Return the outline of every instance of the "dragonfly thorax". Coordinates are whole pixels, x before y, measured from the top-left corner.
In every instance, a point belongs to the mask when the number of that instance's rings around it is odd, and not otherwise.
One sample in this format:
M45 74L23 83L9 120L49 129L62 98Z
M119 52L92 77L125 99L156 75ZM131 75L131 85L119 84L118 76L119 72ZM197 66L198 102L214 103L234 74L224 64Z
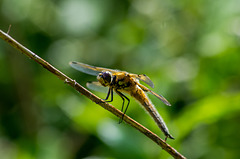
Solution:
M98 74L97 78L100 83L104 86L109 86L112 82L112 73L108 71L104 71L106 72L102 72Z

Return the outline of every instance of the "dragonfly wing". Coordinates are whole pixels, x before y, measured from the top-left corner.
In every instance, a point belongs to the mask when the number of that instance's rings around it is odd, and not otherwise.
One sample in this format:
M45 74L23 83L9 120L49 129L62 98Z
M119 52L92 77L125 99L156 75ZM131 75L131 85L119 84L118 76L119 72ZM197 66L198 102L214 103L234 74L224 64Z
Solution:
M165 104L169 106L171 106L171 104L161 95L154 92L150 90L149 91L149 92L156 96L158 98Z
M138 74L130 74L139 80L140 80L144 82L153 88L154 88L154 85L150 78L146 75L144 74L136 75Z
M70 62L69 65L75 69L84 73L96 76L102 71L93 66L85 64L78 62Z
M163 96L158 94L154 92L148 88L138 83L138 87L139 85L141 89L146 92L149 92L154 95L158 98L165 104L169 106L171 106L171 105Z
M97 67L86 64L78 62L70 62L69 65L75 69L84 73L96 76L100 73L105 71L116 72L119 70L115 70L99 67Z
M87 84L86 84L89 89L100 92L107 93L109 88L107 87L102 86L99 82L94 81L92 82L87 82Z

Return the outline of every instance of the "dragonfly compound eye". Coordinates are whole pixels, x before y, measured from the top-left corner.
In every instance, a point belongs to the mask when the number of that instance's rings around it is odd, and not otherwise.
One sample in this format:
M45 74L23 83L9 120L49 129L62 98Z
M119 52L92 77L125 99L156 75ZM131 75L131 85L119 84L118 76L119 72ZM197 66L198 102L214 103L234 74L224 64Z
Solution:
M111 83L112 79L112 75L111 72L107 71L105 72L103 72L102 75L103 78L106 82Z

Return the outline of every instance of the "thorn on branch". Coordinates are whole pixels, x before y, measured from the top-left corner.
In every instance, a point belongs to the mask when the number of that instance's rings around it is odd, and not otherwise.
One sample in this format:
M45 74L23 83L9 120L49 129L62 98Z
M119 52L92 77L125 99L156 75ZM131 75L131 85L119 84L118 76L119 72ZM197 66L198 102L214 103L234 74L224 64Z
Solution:
M9 33L11 29L11 23L8 28L7 34L9 34Z
M68 79L65 79L64 81L65 85L67 83L69 83Z

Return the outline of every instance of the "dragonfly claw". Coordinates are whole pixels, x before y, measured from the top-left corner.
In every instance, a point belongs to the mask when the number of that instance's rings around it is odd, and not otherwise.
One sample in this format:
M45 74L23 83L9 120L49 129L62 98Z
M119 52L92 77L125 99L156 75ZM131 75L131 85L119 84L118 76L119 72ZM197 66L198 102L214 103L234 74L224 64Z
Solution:
M165 143L167 140L167 138L174 139L176 139L171 135L169 134L165 137L165 141L164 139Z

